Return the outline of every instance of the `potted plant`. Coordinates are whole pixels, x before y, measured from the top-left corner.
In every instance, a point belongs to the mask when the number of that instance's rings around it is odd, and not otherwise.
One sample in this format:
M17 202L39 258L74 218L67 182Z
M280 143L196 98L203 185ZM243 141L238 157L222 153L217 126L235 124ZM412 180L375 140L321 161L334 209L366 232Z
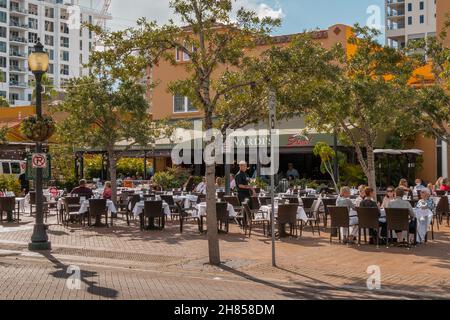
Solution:
M29 117L22 121L21 127L21 131L29 140L39 142L47 141L54 133L56 129L55 123L52 117L45 115L39 118L35 115Z

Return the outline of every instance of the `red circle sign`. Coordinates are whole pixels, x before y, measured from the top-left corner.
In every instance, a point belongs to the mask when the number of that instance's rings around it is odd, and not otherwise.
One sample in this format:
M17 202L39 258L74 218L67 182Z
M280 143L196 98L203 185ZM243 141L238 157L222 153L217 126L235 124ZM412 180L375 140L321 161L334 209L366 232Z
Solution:
M32 164L33 168L44 168L46 167L46 163L47 159L45 154L34 154L32 158Z

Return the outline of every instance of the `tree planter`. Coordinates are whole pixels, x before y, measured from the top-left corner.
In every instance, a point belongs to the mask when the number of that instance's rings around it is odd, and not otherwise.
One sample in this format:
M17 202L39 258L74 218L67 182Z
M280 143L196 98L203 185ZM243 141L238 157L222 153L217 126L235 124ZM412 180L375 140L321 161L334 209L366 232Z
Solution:
M21 125L21 131L29 140L37 142L42 142L46 141L51 138L54 133L56 129L55 123L52 117L45 115L40 118L36 116L32 116L24 120Z

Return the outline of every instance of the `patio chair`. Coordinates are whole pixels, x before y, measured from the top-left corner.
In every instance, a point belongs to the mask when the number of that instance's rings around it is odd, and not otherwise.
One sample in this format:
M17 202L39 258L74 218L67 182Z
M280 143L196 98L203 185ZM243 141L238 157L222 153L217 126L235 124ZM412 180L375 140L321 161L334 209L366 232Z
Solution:
M199 232L201 232L200 218L197 213L198 211L197 209L193 207L187 208L183 208L181 204L177 202L176 205L178 209L180 225L180 233L183 233L183 227L185 222L190 222L188 221L194 220L198 223Z
M347 207L328 206L328 210L330 215L331 220L330 229L331 227L330 239L330 243L332 243L333 234L333 230L337 230L338 235L339 239L339 242L342 242L342 239L341 228L345 228L350 229L350 222L349 211L348 207Z
M322 201L324 208L324 218L323 216L324 227L327 228L328 222L328 218L330 214L329 211L328 207L337 205L336 204L336 198L323 198Z
M127 225L130 225L130 217L133 217L133 212L136 205L138 203L142 200L141 199L140 195L134 194L132 194L129 198L128 204L126 212L125 211L127 221Z
M317 230L320 237L320 219L319 212L320 202L319 200L315 200L312 206L312 210L309 212L305 212L308 218L305 224L306 227L309 223L310 224L312 231L313 235L315 235L315 227L317 227ZM300 219L300 221L298 218L297 222L299 222L300 230L300 236L302 236L303 232L303 223L304 221Z
M297 196L285 196L282 198L288 200L290 204L295 204L299 205L299 200Z
M260 204L263 206L271 205L271 197L266 196L262 196L260 197L259 198Z
M446 216L447 218L447 223L450 227L450 217L449 200L447 196L442 196L440 199L436 208L436 217L438 221L437 224L439 229L439 224L442 224L443 220L443 217Z
M66 223L67 227L70 221L78 220L83 226L84 222L85 215L81 214L79 214L80 207L80 198L78 197L66 197L63 199L64 209L63 207L64 213L62 220L62 224Z
M226 193L222 191L218 191L220 192L217 192L217 198L223 201L224 201L224 198Z
M90 199L89 202L89 216L88 214L89 225L91 225L91 221L92 217L95 219L96 223L101 221L102 216L105 216L105 222L107 227L109 227L108 222L107 199ZM113 225L112 218L111 216L111 226Z
M251 204L251 209L254 210L259 210L261 206L259 199L257 196L253 196L250 198Z
M36 192L34 191L30 191L29 194L29 200L30 212L30 216L32 216L33 212L33 206L36 206ZM49 207L49 203L47 201L47 197L46 199L44 195L43 197L43 206L45 215L45 219L47 222L47 215Z
M294 229L295 231L295 236L298 236L297 221L297 217L298 205L294 204L284 204L278 206L278 216L277 220L278 224L278 228L280 237L283 237L285 234L285 227L288 223L290 227L290 236L294 236Z
M130 199L133 194L134 196L134 191L124 191L119 195L118 204L118 209L119 207L118 213L121 213L123 218L124 214L126 216L127 224L128 226L129 224L128 205L129 205Z
M407 231L407 240L409 246L409 234L410 236L409 227L409 210L400 208L385 208L386 213L387 235L387 242L388 248L392 240L392 232L393 230L397 232Z
M162 201L145 201L144 206L144 210L142 214L141 215L141 230L145 230L145 223L147 218L149 221L150 226L153 227L153 223L155 219L157 219L159 224L159 228L164 229L165 225L165 215L163 211L163 208Z
M376 230L377 234L376 241L377 249L379 246L379 237L381 228L379 222L380 212L378 208L357 208L356 210L358 214L358 226L359 230L358 243L359 246L361 243L361 229L364 229L364 240L367 245L367 229L372 229Z
M312 212L312 208L315 200L315 198L309 197L305 197L301 198L303 204L303 208L304 208L306 213L308 213Z
M446 191L440 190L436 190L436 195L440 197L446 196Z
M238 215L242 215L243 211L242 205L239 200L237 196L224 196L224 198L225 202L231 204L234 208Z
M13 215L16 210L15 209L15 197L0 197L0 222L3 222L3 215L4 211L6 213L7 217L12 217L10 218L14 219ZM18 216L17 221L19 221L19 217ZM19 213L16 214L19 215Z
M245 218L243 224L243 225L245 236L247 236L247 231L249 232L248 234L249 238L251 237L251 233L254 225L262 225L264 236L266 236L266 231L270 223L271 222L267 219L263 218L255 218L255 215L250 208L250 207L246 201L243 205L244 212Z
M219 226L219 230L223 229L222 228L222 225L225 224L225 233L229 233L229 219L228 204L225 202L217 202L216 205L216 211L217 221Z

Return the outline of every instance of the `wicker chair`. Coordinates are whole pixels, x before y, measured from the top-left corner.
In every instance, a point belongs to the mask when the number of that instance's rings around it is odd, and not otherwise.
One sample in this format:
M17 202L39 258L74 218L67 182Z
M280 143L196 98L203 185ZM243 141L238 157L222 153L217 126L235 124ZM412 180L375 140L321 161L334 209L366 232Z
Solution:
M7 215L8 220L12 220L14 219L13 215L16 210L15 209L15 197L0 197L0 222L3 222L3 213L5 212ZM16 221L19 221L19 216L18 216ZM17 215L20 215L19 214L17 211Z
M408 243L409 245L409 234L410 236L409 227L409 210L400 208L386 208L385 211L386 211L387 235L387 245L389 246L390 242L392 242L392 230L401 231L407 231L407 235Z
M93 225L91 223L91 219L94 218L96 222L96 225L100 225L102 216L105 216L105 222L107 227L109 227L108 222L107 200L103 199L90 199L89 202L89 216L88 214L89 225ZM113 225L112 216L111 218L111 226Z
M364 229L364 238L366 244L367 242L367 229L373 229L377 231L376 243L378 249L379 245L380 226L379 221L380 213L378 208L357 208L358 218L358 226L359 230L358 243L360 246L361 242L361 229Z
M328 222L328 218L330 214L329 211L328 207L333 206L335 206L337 200L334 198L323 198L322 201L324 208L324 216L323 221L324 223L324 227L327 228Z
M65 223L68 227L69 222L74 220L78 220L82 225L84 216L79 214L80 207L80 198L78 197L66 197L64 198L63 199L63 213L61 216L61 221L64 226Z
M285 232L285 225L289 223L290 229L290 235L294 237L294 229L295 231L295 236L298 236L297 221L297 217L298 205L294 204L285 204L283 205L279 205L278 208L278 218L277 220L278 224L278 228L280 236L284 236Z
M229 219L228 204L225 202L217 202L216 205L216 212L217 220L219 227L220 231L222 229L222 225L225 224L225 230L224 230L227 234L229 231Z
M181 204L177 202L176 205L178 210L180 226L180 233L183 233L183 229L184 223L189 221L194 220L196 221L198 225L199 231L200 233L202 231L200 222L200 218L197 214L198 210L197 209L193 207L187 208L183 208Z
M312 210L308 212L305 211L307 215L308 218L305 225L306 227L309 223L311 227L313 235L315 234L315 227L317 227L317 230L320 237L320 227L319 223L320 223L319 209L320 205L320 202L321 201L317 200L313 202ZM303 232L303 220L298 220L298 221L300 228L300 236L302 236Z
M447 196L442 196L440 199L436 208L436 217L438 221L438 227L439 229L439 224L442 224L444 216L448 217L447 218L447 223L450 227L450 217L449 200Z
M162 201L146 201L144 204L144 210L142 214L141 215L141 230L145 230L145 225L146 219L149 219L149 223L153 228L153 225L151 225L156 218L159 222L159 227L160 229L164 229L165 225L165 215L163 211L163 208Z
M350 227L350 222L349 211L348 207L347 207L328 206L328 208L331 220L331 224L330 243L332 243L333 234L333 230L337 229L338 232L339 242L342 242L342 235L340 230L341 228L345 228L349 229Z
M245 236L247 236L247 230L249 232L248 236L251 237L251 233L254 225L260 225L262 224L264 236L266 235L266 228L269 226L270 222L268 219L262 218L255 218L254 210L253 212L248 204L249 203L243 203L243 206L245 217L243 225Z

